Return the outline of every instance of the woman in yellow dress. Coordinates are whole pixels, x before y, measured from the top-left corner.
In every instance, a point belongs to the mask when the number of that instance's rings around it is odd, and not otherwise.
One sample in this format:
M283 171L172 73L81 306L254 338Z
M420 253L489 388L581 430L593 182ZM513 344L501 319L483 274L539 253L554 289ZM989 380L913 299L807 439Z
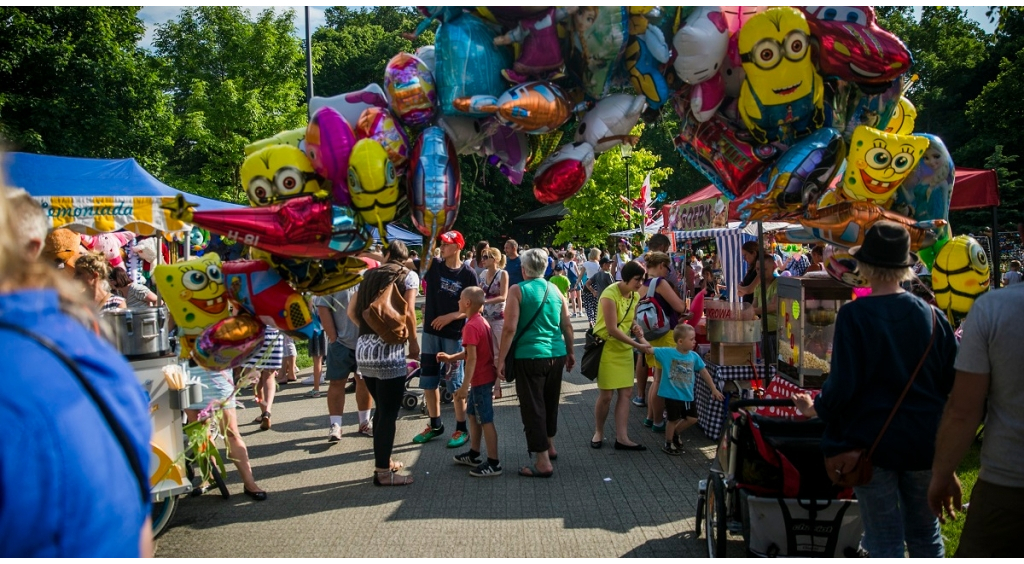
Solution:
M628 261L621 269L622 280L607 287L600 296L597 320L594 329L595 335L606 341L602 354L598 379L599 396L595 406L595 431L591 443L591 448L601 448L604 436L604 427L614 394L618 397L615 410L615 450L646 450L645 446L634 442L628 438L628 413L633 382L633 364L632 348L649 355L653 350L634 321L636 307L640 298L638 291L642 284L645 273L643 266L634 261Z

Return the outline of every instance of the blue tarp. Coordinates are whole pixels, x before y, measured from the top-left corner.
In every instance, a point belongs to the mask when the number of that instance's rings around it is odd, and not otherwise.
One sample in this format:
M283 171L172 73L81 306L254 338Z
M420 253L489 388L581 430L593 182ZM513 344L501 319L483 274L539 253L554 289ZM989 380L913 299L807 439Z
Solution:
M12 152L5 155L3 164L8 185L23 188L35 197L55 197L140 196L173 197L183 193L187 200L197 204L197 208L205 211L236 208L240 206L179 191L161 182L139 165L135 159L101 159L55 156Z

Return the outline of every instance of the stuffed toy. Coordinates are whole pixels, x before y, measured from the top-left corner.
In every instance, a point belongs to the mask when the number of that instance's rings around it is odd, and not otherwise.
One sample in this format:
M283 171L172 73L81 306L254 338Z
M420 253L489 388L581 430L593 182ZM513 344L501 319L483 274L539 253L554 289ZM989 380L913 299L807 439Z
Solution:
M81 235L67 228L59 228L53 230L46 236L42 258L61 265L72 273L74 269L74 264L78 257L89 252L82 246Z
M135 234L128 232L120 232L116 233L105 233L94 236L85 235L81 235L82 245L91 252L98 252L103 254L110 266L114 268L126 269L122 255L121 249L130 242L135 239Z
M169 264L169 254L166 248L160 244L160 237L148 237L138 241L131 249L143 261L142 268L142 274L144 278L149 279L153 268L157 261L158 252L162 250L162 255L161 264Z

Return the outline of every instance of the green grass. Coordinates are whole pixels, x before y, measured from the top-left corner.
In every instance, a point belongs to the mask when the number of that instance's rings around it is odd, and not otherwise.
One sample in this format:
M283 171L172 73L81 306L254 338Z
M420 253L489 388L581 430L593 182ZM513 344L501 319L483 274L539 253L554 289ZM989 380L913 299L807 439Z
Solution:
M970 496L976 481L980 465L980 458L981 442L975 442L959 465L957 472L964 493L963 498L964 503L969 502ZM947 521L941 528L942 535L945 541L946 556L951 557L956 553L966 516L963 512L959 512L956 521Z

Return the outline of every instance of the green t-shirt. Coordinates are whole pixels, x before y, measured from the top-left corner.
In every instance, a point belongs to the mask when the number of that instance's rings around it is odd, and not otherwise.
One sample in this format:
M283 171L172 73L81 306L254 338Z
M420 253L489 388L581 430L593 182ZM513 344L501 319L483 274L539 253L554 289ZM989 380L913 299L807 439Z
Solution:
M542 305L543 309L530 326L524 330L525 326L537 310L548 283L542 278L522 282L518 286L522 294L516 334L519 338L514 354L516 359L556 358L567 354L560 326L563 298L553 285Z
M768 303L774 303L778 306L777 293L777 280L773 280L766 288L766 295ZM778 313L768 313L767 315L769 332L776 332L778 325ZM762 307L761 300L761 291L758 285L754 290L754 298L753 303L754 307Z
M556 286L561 292L563 296L566 296L569 288L570 284L568 277L561 275L556 275L551 277L550 282Z

